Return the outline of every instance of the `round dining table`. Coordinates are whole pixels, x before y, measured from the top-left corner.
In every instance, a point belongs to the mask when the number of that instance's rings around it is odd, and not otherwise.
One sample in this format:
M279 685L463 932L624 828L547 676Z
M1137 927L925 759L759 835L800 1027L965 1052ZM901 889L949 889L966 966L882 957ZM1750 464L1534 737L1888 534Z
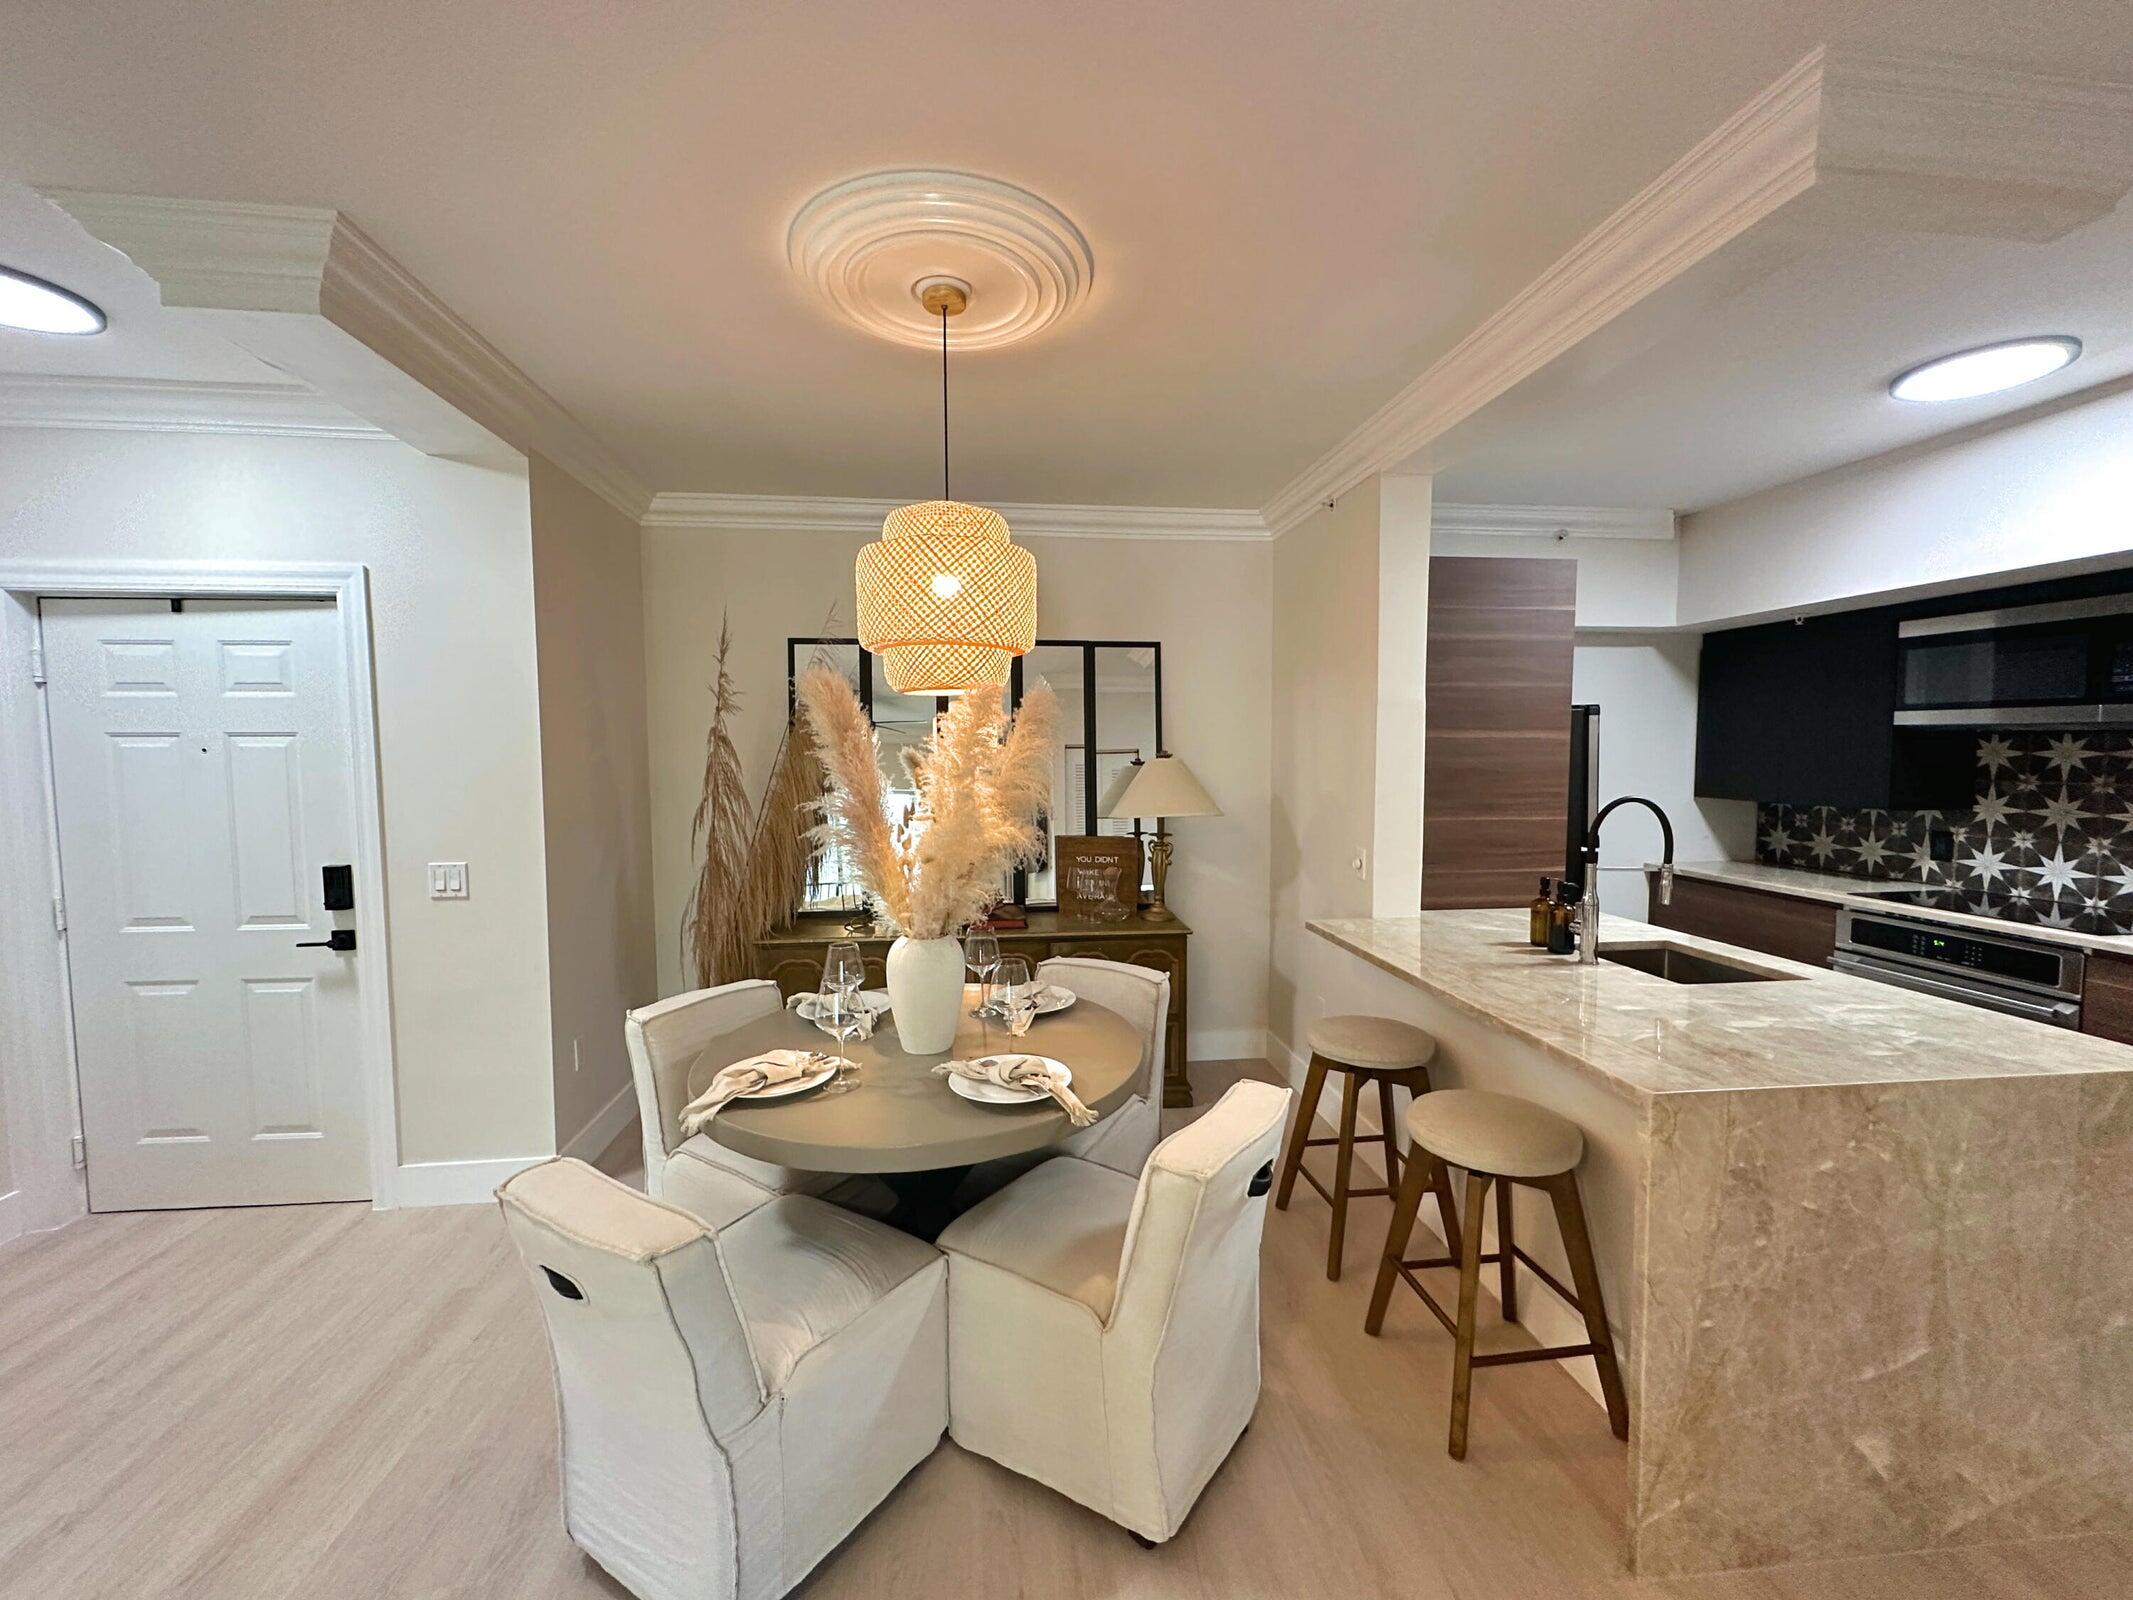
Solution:
M984 1104L963 1099L934 1068L946 1060L1012 1052L1049 1056L1071 1068L1073 1092L1101 1119L1129 1099L1144 1047L1139 1032L1123 1017L1087 999L1035 1020L1024 1037L1014 1039L1000 1022L983 1023L967 1014L977 995L970 987L951 1051L917 1055L903 1050L889 1014L882 1014L870 1039L853 1039L842 1053L858 1067L848 1086L829 1085L784 1099L731 1100L704 1129L712 1139L746 1157L808 1171L880 1175L897 1191L908 1222L937 1210L972 1165L1045 1148L1077 1130L1050 1097L1019 1105ZM711 1039L688 1070L687 1093L692 1100L706 1090L721 1067L776 1048L835 1052L836 1041L788 1008Z

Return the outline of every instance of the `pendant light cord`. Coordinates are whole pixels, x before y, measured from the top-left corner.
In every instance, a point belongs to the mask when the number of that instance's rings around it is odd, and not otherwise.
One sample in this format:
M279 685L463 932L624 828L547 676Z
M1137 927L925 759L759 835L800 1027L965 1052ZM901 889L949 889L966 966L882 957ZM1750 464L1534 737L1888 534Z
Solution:
M943 501L951 499L949 467L949 406L948 383L948 335L949 319L947 310L944 306L941 313L942 355L941 380L943 438Z

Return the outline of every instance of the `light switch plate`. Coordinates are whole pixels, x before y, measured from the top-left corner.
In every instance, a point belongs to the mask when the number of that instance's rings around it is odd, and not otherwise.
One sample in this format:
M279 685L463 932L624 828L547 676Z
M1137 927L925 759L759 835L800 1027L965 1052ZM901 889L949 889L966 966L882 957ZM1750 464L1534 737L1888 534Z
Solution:
M430 896L433 900L452 899L464 899L468 897L468 864L464 862L430 862L428 866Z

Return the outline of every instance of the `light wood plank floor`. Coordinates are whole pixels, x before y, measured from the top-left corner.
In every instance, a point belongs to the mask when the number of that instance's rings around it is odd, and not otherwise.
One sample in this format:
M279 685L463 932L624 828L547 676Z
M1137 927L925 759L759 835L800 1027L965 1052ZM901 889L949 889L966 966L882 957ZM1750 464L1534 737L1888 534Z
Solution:
M377 1213L355 1205L105 1216L0 1249L0 1595L9 1600L369 1600L514 1600L623 1594L563 1536L558 1510L552 1389L535 1307L492 1207ZM1265 1262L1265 1390L1256 1422L1176 1540L1153 1553L1080 1508L946 1442L800 1591L816 1600L977 1595L1236 1600L1394 1596L1423 1600L1678 1600L2084 1600L2133 1593L2133 1541L2091 1538L1641 1584L1621 1569L1625 1455L1586 1396L1551 1366L1499 1368L1478 1378L1470 1460L1453 1464L1442 1448L1451 1343L1416 1304L1398 1304L1382 1340L1360 1332L1387 1202L1357 1202L1343 1283L1324 1281L1325 1208L1301 1188L1289 1213L1270 1212ZM634 1168L634 1131L603 1165Z

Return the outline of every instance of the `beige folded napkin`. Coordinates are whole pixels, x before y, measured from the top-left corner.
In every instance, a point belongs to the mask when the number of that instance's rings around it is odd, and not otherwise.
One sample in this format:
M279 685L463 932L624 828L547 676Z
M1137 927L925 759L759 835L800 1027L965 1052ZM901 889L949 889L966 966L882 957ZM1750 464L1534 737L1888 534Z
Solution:
M707 1090L683 1108L679 1120L682 1136L691 1137L702 1130L724 1105L732 1099L762 1088L791 1082L815 1075L835 1059L819 1052L777 1049L724 1066L717 1072Z
M1052 1066L1041 1057L1018 1054L1007 1054L968 1059L955 1059L940 1064L933 1069L937 1075L958 1076L974 1082L985 1082L1013 1089L1041 1089L1054 1099L1075 1127L1087 1127L1096 1120L1096 1114L1076 1096Z

